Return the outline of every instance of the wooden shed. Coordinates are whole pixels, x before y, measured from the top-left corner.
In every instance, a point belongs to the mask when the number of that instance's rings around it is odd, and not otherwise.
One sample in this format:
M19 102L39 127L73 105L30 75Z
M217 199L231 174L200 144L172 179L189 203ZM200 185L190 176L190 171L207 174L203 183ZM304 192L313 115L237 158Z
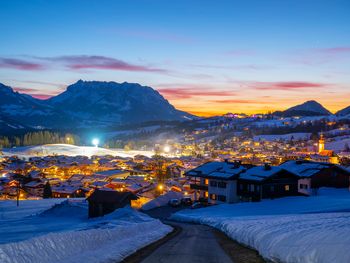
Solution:
M104 216L104 215L112 212L119 208L126 206L131 204L131 200L137 200L138 198L136 195L130 192L121 192L110 190L103 190L97 189L87 198L89 205L89 218Z

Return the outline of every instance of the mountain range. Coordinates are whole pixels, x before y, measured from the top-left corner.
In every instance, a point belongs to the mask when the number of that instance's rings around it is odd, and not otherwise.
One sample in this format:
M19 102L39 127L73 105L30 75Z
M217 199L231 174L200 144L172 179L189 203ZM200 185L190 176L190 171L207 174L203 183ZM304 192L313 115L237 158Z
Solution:
M65 91L58 95L46 100L42 100L34 98L29 95L16 92L11 87L0 84L0 127L1 133L9 133L20 130L41 129L59 129L84 128L115 127L123 125L136 124L155 121L181 121L197 119L197 117L185 112L178 110L172 105L157 91L147 86L142 86L136 83L125 83L93 81L85 81L79 80L75 84L69 85ZM274 112L274 115L286 117L295 116L322 116L331 115L333 114L317 102L312 100L290 108L284 111L280 111ZM350 106L337 112L336 115L343 116L350 114Z

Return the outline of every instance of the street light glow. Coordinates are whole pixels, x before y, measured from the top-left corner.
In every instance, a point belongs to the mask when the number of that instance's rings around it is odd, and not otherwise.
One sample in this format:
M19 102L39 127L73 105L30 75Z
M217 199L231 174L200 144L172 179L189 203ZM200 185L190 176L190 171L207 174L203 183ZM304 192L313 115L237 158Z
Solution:
M169 153L171 149L170 150L170 146L166 145L166 147L165 145L163 149L165 153Z
M95 138L92 140L92 144L96 147L98 147L99 143L99 139Z

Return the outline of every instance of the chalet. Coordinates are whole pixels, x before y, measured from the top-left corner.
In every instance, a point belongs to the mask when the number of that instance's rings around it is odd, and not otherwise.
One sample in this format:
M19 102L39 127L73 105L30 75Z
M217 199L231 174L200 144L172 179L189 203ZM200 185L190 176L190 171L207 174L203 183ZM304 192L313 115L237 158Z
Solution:
M42 196L43 194L44 187L45 183L43 181L39 180L34 180L24 185L24 189L31 195L36 196Z
M276 166L271 166L268 164L251 168L240 174L238 181L238 187L237 192L240 197L242 201L259 201L266 198L274 198L287 196L298 195L298 176L280 167Z
M96 189L87 199L89 204L89 218L103 216L127 205L131 205L131 200L137 200L138 198L137 196L129 192L119 192L111 190L100 190Z
M185 176L191 177L192 183L190 186L192 191L194 189L194 195L195 199L204 200L208 201L210 203L233 203L238 201L239 199L237 195L237 181L239 174L247 169L241 165L240 162L227 162L229 161L219 162L215 161L206 163L186 172Z
M341 166L335 164L319 162L314 162L303 160L296 161L288 161L280 165L280 167L292 173L293 173L299 177L298 184L298 192L307 195L312 195L317 194L317 189L321 187L348 188L349 184L350 172Z
M52 197L57 198L72 198L85 197L86 191L82 188L81 187L67 184L60 184L60 185L52 187Z
M130 172L129 172L125 170L115 169L113 170L109 170L95 173L93 176L96 178L98 178L101 180L107 181L115 178L119 178L123 179L130 175Z

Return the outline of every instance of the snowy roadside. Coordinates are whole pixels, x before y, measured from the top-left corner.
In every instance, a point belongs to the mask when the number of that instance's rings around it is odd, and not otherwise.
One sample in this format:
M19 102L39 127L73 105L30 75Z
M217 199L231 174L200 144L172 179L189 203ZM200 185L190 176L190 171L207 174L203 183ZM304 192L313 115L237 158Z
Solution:
M269 200L258 203L246 203L227 205L221 205L195 210L183 210L173 215L171 219L187 222L193 222L211 226L223 232L231 238L256 250L266 259L275 262L297 263L308 262L326 263L333 262L341 263L350 262L350 212L331 212L332 206L335 211L350 211L350 193L343 191L333 192L335 191L321 191L322 195L315 197L294 197Z
M141 248L162 238L172 231L171 227L163 224L159 221L137 211L129 207L119 209L112 213L100 218L92 219L87 219L87 205L82 201L74 201L70 200L54 206L38 214L13 219L1 220L0 228L2 233L0 239L0 262L7 263L82 262L118 262ZM28 204L27 209L31 211L34 209ZM41 200L37 200L37 204L40 205Z

